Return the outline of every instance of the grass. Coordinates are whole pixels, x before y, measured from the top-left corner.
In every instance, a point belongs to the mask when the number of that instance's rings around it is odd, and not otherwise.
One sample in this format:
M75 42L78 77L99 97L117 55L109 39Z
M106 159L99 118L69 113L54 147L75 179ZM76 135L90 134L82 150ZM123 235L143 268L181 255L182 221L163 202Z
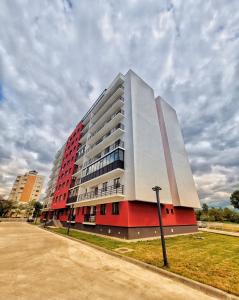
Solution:
M239 224L227 223L209 223L208 226L209 229L213 229L226 231L231 232L239 232Z
M235 237L203 232L199 234L166 238L166 243L169 262L170 263L169 270L173 272L189 278L212 286L233 294L239 295L239 239ZM133 249L134 251L123 254L152 265L159 267L163 267L162 260L161 244L159 240L143 241L130 243L80 232L76 230L70 229L70 236L102 247L113 251L117 248L123 247ZM67 228L49 229L62 234L66 234Z

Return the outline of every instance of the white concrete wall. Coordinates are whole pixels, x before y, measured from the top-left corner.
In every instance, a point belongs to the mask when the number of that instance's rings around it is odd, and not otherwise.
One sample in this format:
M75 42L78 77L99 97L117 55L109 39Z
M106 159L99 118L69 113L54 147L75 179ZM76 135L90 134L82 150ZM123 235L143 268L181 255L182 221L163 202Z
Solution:
M175 205L179 205L181 206L199 208L200 204L198 196L192 174L186 151L182 134L176 113L174 109L166 102L162 99L158 97L155 102L160 101L161 105L164 122L166 131L170 154L174 175L171 174L172 180L169 178L171 186L172 187L171 190L177 189L178 197L180 199L175 199Z
M152 190L152 186L159 185L162 189L160 194L162 203L172 203L164 154L161 135L158 120L156 109L153 89L149 86L139 77L135 73L130 70L125 77L125 103L124 107L125 111L125 149L125 173L126 199L131 200L155 201L155 194Z

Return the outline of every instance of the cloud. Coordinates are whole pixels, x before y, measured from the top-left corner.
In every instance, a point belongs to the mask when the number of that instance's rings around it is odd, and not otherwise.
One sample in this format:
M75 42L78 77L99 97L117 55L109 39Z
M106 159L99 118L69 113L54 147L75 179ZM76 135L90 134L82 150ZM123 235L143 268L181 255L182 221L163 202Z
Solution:
M239 25L238 1L182 1L96 1L89 6L89 1L64 0L39 1L19 0L12 1L4 0L0 3L0 81L0 105L0 193L8 193L16 174L32 169L36 169L48 177L55 153L74 127L101 92L119 72L125 73L130 67L143 78L167 101L175 108L178 114L199 194L202 201L219 203L225 200L238 185L239 179L239 119L238 115L239 77Z

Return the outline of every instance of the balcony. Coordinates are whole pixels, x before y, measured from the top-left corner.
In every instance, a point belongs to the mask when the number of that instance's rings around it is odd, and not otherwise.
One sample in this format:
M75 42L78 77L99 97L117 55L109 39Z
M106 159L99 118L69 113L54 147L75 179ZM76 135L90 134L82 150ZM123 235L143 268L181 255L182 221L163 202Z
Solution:
M119 124L121 120L122 120L124 116L124 112L123 110L119 110L117 113L112 116L111 117L111 118L104 123L103 123L101 127L99 128L90 136L88 140L88 144L92 145L94 143L99 139L105 135L109 130L113 128L118 124Z
M86 133L82 133L82 137L81 135L79 142L80 144L84 144L86 142L87 134L88 131L84 132Z
M94 124L95 123L101 118L102 118L109 109L113 106L115 102L117 102L119 98L122 100L123 100L122 96L124 92L124 90L122 86L121 85L118 89L113 92L113 93L104 103L95 113L91 120Z
M93 191L82 194L78 196L77 201L77 202L85 200L95 199L100 198L105 198L114 195L119 195L117 194L123 195L124 193L124 187L123 185L119 185L117 186L110 186L104 189L101 189L97 191Z
M79 150L78 153L77 159L75 163L76 164L78 165L82 163L83 162L83 158L85 153L85 146Z
M92 125L89 130L92 134L94 132L103 125L113 114L121 109L124 103L123 99L121 98L120 98L116 100L117 101L113 103L103 115L94 122L92 121Z
M118 168L123 169L124 169L124 150L117 148L117 149L112 152L111 152L91 165L86 168L82 170L82 174L81 183L83 183L92 179L96 177L100 176L113 170Z
M94 214L85 214L84 216L84 220L83 224L88 225L95 225L96 223L95 224L96 219L96 215Z
M122 129L123 127L122 128L118 128L113 131L110 135L106 137L96 144L93 145L87 149L85 154L86 154L88 159L92 158L93 157L100 152L109 145L113 142L119 139L124 132L124 129Z

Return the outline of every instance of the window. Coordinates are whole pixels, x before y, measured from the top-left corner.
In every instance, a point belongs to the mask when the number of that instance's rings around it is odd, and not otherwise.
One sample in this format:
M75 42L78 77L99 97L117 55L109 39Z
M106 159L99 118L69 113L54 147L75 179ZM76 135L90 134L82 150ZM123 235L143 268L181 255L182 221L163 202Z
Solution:
M114 202L116 203L112 203L112 215L119 215L119 202Z
M106 204L101 204L100 207L100 215L105 215L106 213Z
M103 193L104 192L107 191L107 182L104 182L102 188Z
M82 213L84 216L84 207L82 207Z
M106 147L108 148L105 148L104 153L105 154L106 154L110 151L110 147Z
M174 214L174 210L172 208L171 210L171 214Z
M118 188L119 186L120 188L120 178L115 178L114 181L114 189Z
M166 208L166 213L169 214L169 210L170 209Z

